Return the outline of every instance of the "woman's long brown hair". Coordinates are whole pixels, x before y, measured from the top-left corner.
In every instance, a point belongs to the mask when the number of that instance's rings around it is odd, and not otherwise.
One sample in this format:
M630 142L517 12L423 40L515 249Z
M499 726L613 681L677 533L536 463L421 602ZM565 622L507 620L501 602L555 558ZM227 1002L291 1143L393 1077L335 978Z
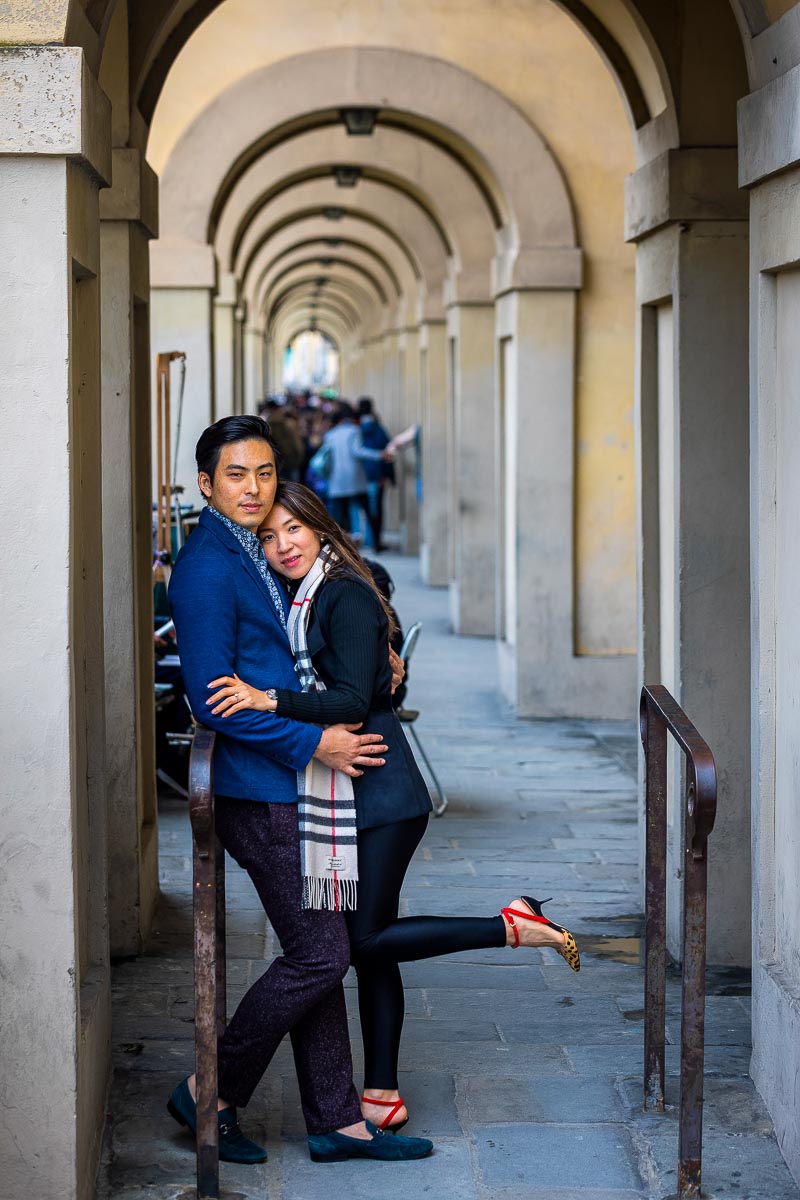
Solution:
M395 617L387 602L378 589L371 572L354 545L351 539L333 519L318 496L308 487L293 481L280 481L276 490L273 507L279 504L320 537L323 545L328 545L340 559L327 573L327 578L332 579L345 574L348 569L354 573L369 586L376 596L387 618L390 639L397 629Z

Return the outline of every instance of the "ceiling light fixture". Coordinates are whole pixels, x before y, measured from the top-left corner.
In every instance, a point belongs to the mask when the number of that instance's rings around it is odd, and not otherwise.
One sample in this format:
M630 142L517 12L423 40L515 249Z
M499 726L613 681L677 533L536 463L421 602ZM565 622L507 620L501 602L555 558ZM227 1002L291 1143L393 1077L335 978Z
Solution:
M362 168L353 166L335 166L333 170L335 177L337 186L345 188L351 188L355 187L362 175Z
M372 134L376 123L378 110L374 108L364 107L354 107L340 109L341 118L345 125L349 136L368 136Z

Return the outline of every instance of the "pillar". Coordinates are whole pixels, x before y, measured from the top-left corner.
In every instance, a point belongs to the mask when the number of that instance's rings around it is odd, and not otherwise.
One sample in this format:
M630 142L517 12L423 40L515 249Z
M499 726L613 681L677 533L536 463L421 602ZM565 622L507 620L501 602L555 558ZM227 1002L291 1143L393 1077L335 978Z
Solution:
M636 710L636 664L633 655L578 655L575 640L575 432L576 290L581 278L580 251L560 252L557 262L549 264L538 288L506 292L496 304L497 382L496 476L499 482L499 502L496 515L498 647L502 688L520 716L632 718Z
M161 239L151 244L151 350L153 369L156 355L161 352L181 351L186 354L186 374L183 406L180 412L178 383L181 369L174 363L171 369L173 382L171 412L172 454L177 463L175 480L184 490L181 502L194 503L199 499L196 483L195 445L201 433L215 418L215 375L213 350L214 304L216 273L213 251L210 246Z
M794 67L739 104L740 161L739 182L750 190L751 241L750 298L752 644L753 1050L751 1073L774 1122L779 1145L796 1180L800 1183L800 1135L797 1081L800 1075L800 947L797 857L800 826L797 747L800 742L800 701L797 688L800 642L796 615L800 561L796 519L800 506L800 351L797 334L800 318L800 143L794 118L800 98L800 68Z
M466 635L494 636L496 627L495 573L496 555L494 305L483 304L453 306L447 312L449 417L448 430L448 478L451 506L449 526L450 594L451 619L455 632Z
M138 150L120 147L113 152L113 187L101 192L102 402L103 521L103 576L106 685L106 758L108 818L114 833L109 845L109 910L111 954L117 956L139 954L148 930L158 892L157 816L154 757L151 457L148 239L157 234L157 182Z
M0 1005L8 1035L0 1043L0 1157L3 1195L13 1200L34 1195L79 1200L91 1196L105 1117L104 1101L110 1072L110 1004L106 882L106 807L105 803L100 355L100 254L98 185L111 182L109 106L77 48L43 46L0 49L0 67L8 93L19 100L0 107L0 182L6 218L0 225L0 271L5 308L0 330L1 433L5 464L0 485L4 515L2 662L10 680L25 681L25 698L6 688L2 729L5 794L0 862L0 907L11 920L4 923Z
M406 554L419 554L420 541L421 455L416 446L411 445L398 456L400 471L398 481L401 497L401 550ZM402 331L397 342L400 359L400 405L399 424L404 428L421 423L420 368L420 340L418 328L413 328Z
M422 578L429 586L446 587L449 582L447 551L448 540L447 441L447 414L446 327L444 321L426 321L419 327L422 436L422 495L420 555Z
M215 419L234 414L236 410L236 331L237 285L235 276L227 272L220 277L217 294L214 298L214 339Z
M243 334L244 390L243 404L245 413L255 414L264 398L266 390L264 379L264 330L253 324L245 323Z
M741 900L750 888L750 796L749 637L750 613L748 481L748 230L745 197L737 190L735 150L695 149L669 152L629 177L626 188L626 222L629 240L637 241L638 384L637 413L641 638L640 664L643 681L665 683L710 745L717 761L720 803L709 852L708 960L718 964L750 964L750 928ZM679 905L682 868L683 792L675 781L669 795L668 936L671 953L680 958L681 936Z

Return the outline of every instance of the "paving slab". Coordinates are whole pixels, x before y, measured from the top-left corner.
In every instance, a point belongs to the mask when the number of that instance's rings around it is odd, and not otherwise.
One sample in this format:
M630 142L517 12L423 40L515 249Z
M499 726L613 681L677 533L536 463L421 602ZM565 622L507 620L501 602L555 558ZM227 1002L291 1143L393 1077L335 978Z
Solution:
M402 965L407 1005L399 1081L411 1115L407 1132L435 1139L433 1157L410 1164L312 1164L308 1157L290 1044L285 1040L241 1121L246 1132L269 1146L269 1162L253 1167L221 1164L224 1200L331 1200L431 1200L663 1200L675 1185L680 1019L680 982L670 974L667 992L667 1113L642 1112L643 975L637 817L637 730L634 721L517 721L497 689L496 647L490 640L457 638L449 633L446 592L422 588L414 560L386 556L397 585L395 599L404 624L420 618L424 628L410 671L409 703L422 711L416 727L448 794L450 809L430 827L411 869L401 903L401 913L492 914L519 894L552 895L552 916L573 928L581 947L583 970L575 975L554 952L491 948ZM191 840L185 803L164 799L160 812L161 900L146 953L113 968L114 1070L97 1200L184 1200L195 1195L193 1140L165 1114L165 1101L176 1081L193 1070ZM769 1117L749 1078L750 1036L748 981L741 974L719 971L708 974L704 1194L710 1200L800 1200L776 1144ZM231 1007L266 969L276 948L252 884L234 864L228 863L228 981ZM353 972L345 980L357 1084L363 1070Z

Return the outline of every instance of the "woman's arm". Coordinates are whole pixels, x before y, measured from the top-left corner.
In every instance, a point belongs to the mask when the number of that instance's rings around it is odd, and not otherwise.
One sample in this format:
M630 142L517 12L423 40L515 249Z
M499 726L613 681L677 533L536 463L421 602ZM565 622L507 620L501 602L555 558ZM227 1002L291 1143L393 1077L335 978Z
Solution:
M295 692L285 688L276 690L277 700L271 700L265 692L251 687L236 677L222 677L212 682L209 687L221 686L221 690L212 695L207 703L215 706L211 711L225 715L248 708L277 712L278 716L316 724L357 723L363 721L369 711L377 673L386 661L380 638L383 615L376 597L361 584L350 580L333 580L319 592L318 605L326 589L330 588L317 611L326 645L326 674L332 682L325 692ZM232 700L238 693L239 701Z

